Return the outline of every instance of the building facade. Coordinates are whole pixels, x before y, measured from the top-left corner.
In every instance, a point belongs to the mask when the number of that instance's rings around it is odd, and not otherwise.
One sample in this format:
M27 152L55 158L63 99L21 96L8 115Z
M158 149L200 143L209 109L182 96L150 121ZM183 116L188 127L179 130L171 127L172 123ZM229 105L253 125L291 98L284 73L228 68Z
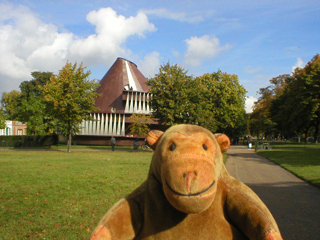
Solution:
M6 136L23 135L27 135L27 123L23 123L18 121L5 121L6 126L5 129L0 129L0 136Z
M96 91L101 95L95 99L95 106L99 109L95 112L91 113L91 119L82 122L80 133L76 136L75 140L80 143L84 141L85 137L93 144L105 144L105 141L103 137L109 137L114 136L124 143L127 140L133 136L128 135L128 127L131 122L130 120L130 116L135 113L139 113L148 115L152 113L149 104L152 96L148 92L148 87L146 84L147 79L143 75L138 69L136 64L123 58L118 58L100 82L100 86Z

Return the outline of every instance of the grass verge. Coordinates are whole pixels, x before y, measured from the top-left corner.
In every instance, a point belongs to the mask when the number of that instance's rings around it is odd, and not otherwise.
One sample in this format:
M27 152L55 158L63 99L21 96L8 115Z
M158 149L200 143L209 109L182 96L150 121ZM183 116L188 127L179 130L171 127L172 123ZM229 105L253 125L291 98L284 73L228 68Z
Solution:
M67 145L65 144L57 144L59 145L55 145L43 147L26 147L22 148L8 147L0 146L0 150L4 151L9 150L42 150L40 149L45 150L49 149L54 150L67 150ZM112 147L108 145L109 146L103 145L72 145L71 148L71 150L76 150L81 149L81 150L85 149L90 150L110 150ZM116 150L117 149L133 150L133 146L116 146ZM138 148L141 149L141 148L142 147Z
M75 152L69 153L57 151L0 151L0 239L88 239L92 231L105 212L117 201L137 187L146 179L151 159L152 152L99 151Z
M258 155L259 154L276 163L294 174L304 180L316 186L320 187L320 144L292 144L288 145L280 144L275 144L272 148L272 150L264 151L258 151Z

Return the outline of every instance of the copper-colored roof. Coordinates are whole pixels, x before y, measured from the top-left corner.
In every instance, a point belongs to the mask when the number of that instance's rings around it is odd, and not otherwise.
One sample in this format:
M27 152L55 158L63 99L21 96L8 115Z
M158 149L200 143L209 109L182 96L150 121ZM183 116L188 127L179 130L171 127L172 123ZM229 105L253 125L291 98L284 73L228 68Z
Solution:
M95 100L95 106L99 108L98 113L110 113L112 108L116 109L117 113L123 112L125 108L125 103L122 99L122 94L124 90L128 90L142 92L147 92L148 88L146 84L146 79L140 71L138 70L137 65L132 62L122 58L118 58L109 70L101 80L100 85L96 92L102 95Z

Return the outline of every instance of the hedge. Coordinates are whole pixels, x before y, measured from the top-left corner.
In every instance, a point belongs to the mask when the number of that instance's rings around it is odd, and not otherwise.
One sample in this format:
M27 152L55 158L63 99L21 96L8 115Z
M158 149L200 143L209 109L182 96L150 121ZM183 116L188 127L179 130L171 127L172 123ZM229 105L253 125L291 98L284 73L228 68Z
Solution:
M0 146L3 147L12 147L16 148L33 147L49 147L53 145L57 145L58 143L58 135L32 135L28 136L25 135L21 136L0 136Z

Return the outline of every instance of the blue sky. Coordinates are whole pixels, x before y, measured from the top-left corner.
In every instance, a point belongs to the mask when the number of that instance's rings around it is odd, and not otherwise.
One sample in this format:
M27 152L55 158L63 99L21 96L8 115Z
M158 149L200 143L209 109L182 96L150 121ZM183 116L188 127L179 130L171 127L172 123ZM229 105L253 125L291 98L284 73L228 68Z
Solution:
M224 72L238 75L240 83L246 88L248 98L247 103L248 111L254 100L260 96L256 93L262 87L268 87L270 79L282 74L290 74L295 67L303 67L315 54L319 53L320 31L320 0L227 0L223 1L163 0L156 1L138 0L133 1L125 0L93 0L89 1L79 0L18 0L0 1L0 93L19 89L20 82L32 79L30 73L34 71L48 71L56 73L64 66L67 60L84 64L92 72L91 79L101 79L117 58L122 57L134 62L146 77L151 77L158 72L160 65L169 62L184 67L190 75L196 76L214 72L219 69Z

